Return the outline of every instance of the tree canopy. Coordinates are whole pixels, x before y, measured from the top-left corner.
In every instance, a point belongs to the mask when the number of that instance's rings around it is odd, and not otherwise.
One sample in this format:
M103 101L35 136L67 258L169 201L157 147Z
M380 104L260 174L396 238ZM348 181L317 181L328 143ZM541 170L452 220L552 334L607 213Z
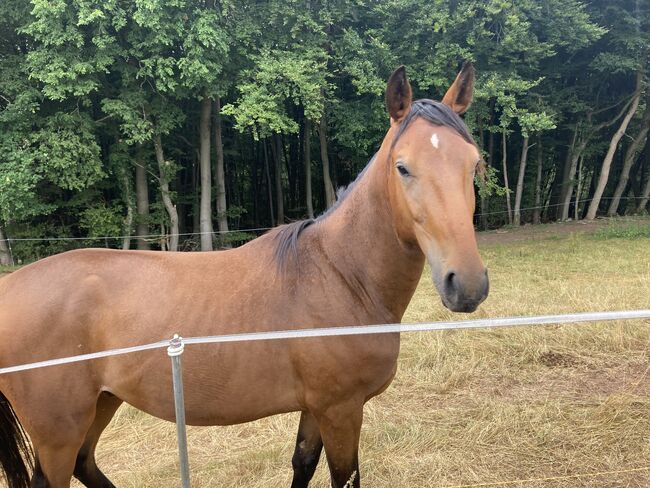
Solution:
M8 238L15 260L27 261L73 247L93 245L185 250L237 245L269 227L324 211L334 200L334 188L348 184L371 158L389 124L382 98L387 77L399 64L407 67L416 97L440 99L464 60L474 62L477 74L475 101L464 117L487 161L491 192L483 188L475 221L480 228L646 211L650 189L649 92L650 3L646 0L595 1L561 0L434 0L235 1L173 0L31 0L4 0L0 7L0 240Z

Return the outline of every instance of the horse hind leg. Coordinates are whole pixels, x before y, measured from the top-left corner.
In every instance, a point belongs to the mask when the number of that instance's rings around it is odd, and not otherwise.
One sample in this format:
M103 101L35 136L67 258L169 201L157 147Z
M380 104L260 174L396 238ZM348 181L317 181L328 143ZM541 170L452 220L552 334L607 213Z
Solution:
M36 460L34 472L31 481L31 488L68 488L73 474L76 456L80 446L83 441L83 435L76 437L68 434L64 441L60 438L50 440L46 442L38 442L36 449Z
M95 459L95 451L99 438L104 430L110 422L116 411L122 403L122 400L109 393L105 392L100 394L97 404L95 417L91 426L77 455L74 470L74 476L88 488L115 488L113 484L97 466Z
M18 421L19 408L15 411L5 396L0 393L0 454L9 487L22 488L29 486L33 488L65 488L69 487L75 463L75 459L94 414L92 408L77 410L77 415L53 415L54 412L63 412L65 405L55 399L50 402L49 409L33 409L29 416L31 420L25 426L33 445L34 457L34 469L30 480L28 469L30 454L26 439L24 440ZM23 463L23 456L28 459L28 463ZM53 416L57 419L52 421Z
M302 412L299 427L294 454L292 460L294 474L291 488L306 488L313 476L319 460L323 445L319 428L316 419L308 412Z
M112 487L112 484L96 484L98 480L103 481L106 477L98 477L94 468L94 447L101 432L119 404L112 408L116 400L106 401L104 393L97 396L87 391L87 395L80 395L75 398L77 401L74 405L69 403L69 398L61 397L56 398L50 397L50 408L41 410L39 416L33 419L30 433L36 455L35 467L31 482L32 488L69 488L72 476L78 474L88 479L82 481L86 486L101 487ZM94 476L88 476L91 472Z

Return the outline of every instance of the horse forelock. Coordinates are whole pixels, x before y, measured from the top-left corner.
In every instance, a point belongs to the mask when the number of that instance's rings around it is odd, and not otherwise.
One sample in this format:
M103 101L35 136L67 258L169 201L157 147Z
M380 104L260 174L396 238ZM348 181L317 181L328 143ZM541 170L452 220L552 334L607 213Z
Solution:
M442 126L450 128L457 132L464 140L473 145L476 145L463 119L444 103L428 99L422 99L413 102L410 112L406 116L399 124L396 135L391 143L391 149L392 149L411 123L417 118L421 118L437 126Z

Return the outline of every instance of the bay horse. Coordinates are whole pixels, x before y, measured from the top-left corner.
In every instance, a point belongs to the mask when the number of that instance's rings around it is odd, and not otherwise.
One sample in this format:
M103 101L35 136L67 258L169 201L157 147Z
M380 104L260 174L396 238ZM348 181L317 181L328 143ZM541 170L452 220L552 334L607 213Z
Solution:
M186 337L259 331L400 322L428 260L433 280L445 306L454 311L473 312L488 294L488 274L479 256L472 221L475 204L473 180L480 154L460 116L470 104L474 85L474 68L466 63L440 103L430 100L412 101L412 90L402 66L387 81L386 104L392 123L376 155L332 210L317 219L285 225L239 248L209 253L180 253L91 249L71 251L39 261L0 279L0 367L146 343L170 337L177 332ZM191 346L183 356L186 416L190 425L230 425L290 411L301 411L294 456L292 488L308 487L324 447L333 487L360 486L358 450L364 403L387 388L396 373L400 334L387 334ZM0 375L0 460L10 488L38 487L69 488L73 475L87 487L106 488L114 486L96 465L94 451L101 434L123 401L158 418L175 421L169 359L158 350L128 355Z

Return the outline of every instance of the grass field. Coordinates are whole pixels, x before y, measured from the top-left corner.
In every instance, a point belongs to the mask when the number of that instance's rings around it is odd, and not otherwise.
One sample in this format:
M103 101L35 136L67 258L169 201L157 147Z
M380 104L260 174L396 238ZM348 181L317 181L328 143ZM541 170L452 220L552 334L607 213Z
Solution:
M366 405L361 444L361 475L365 487L521 486L530 487L650 487L650 320L600 324L414 334L403 335L398 375L390 389ZM490 270L492 294L473 317L486 317L650 308L650 231L650 220L605 226L592 235L531 235L505 243L485 238L481 251ZM226 428L188 428L193 487L286 487L291 483L290 461L298 418L297 413ZM178 487L174 425L160 421L127 407L122 407L98 447L98 463L119 487ZM406 315L405 321L430 321L467 318L443 309L426 272ZM329 487L324 456L313 483L315 487ZM535 479L506 485L496 482Z

